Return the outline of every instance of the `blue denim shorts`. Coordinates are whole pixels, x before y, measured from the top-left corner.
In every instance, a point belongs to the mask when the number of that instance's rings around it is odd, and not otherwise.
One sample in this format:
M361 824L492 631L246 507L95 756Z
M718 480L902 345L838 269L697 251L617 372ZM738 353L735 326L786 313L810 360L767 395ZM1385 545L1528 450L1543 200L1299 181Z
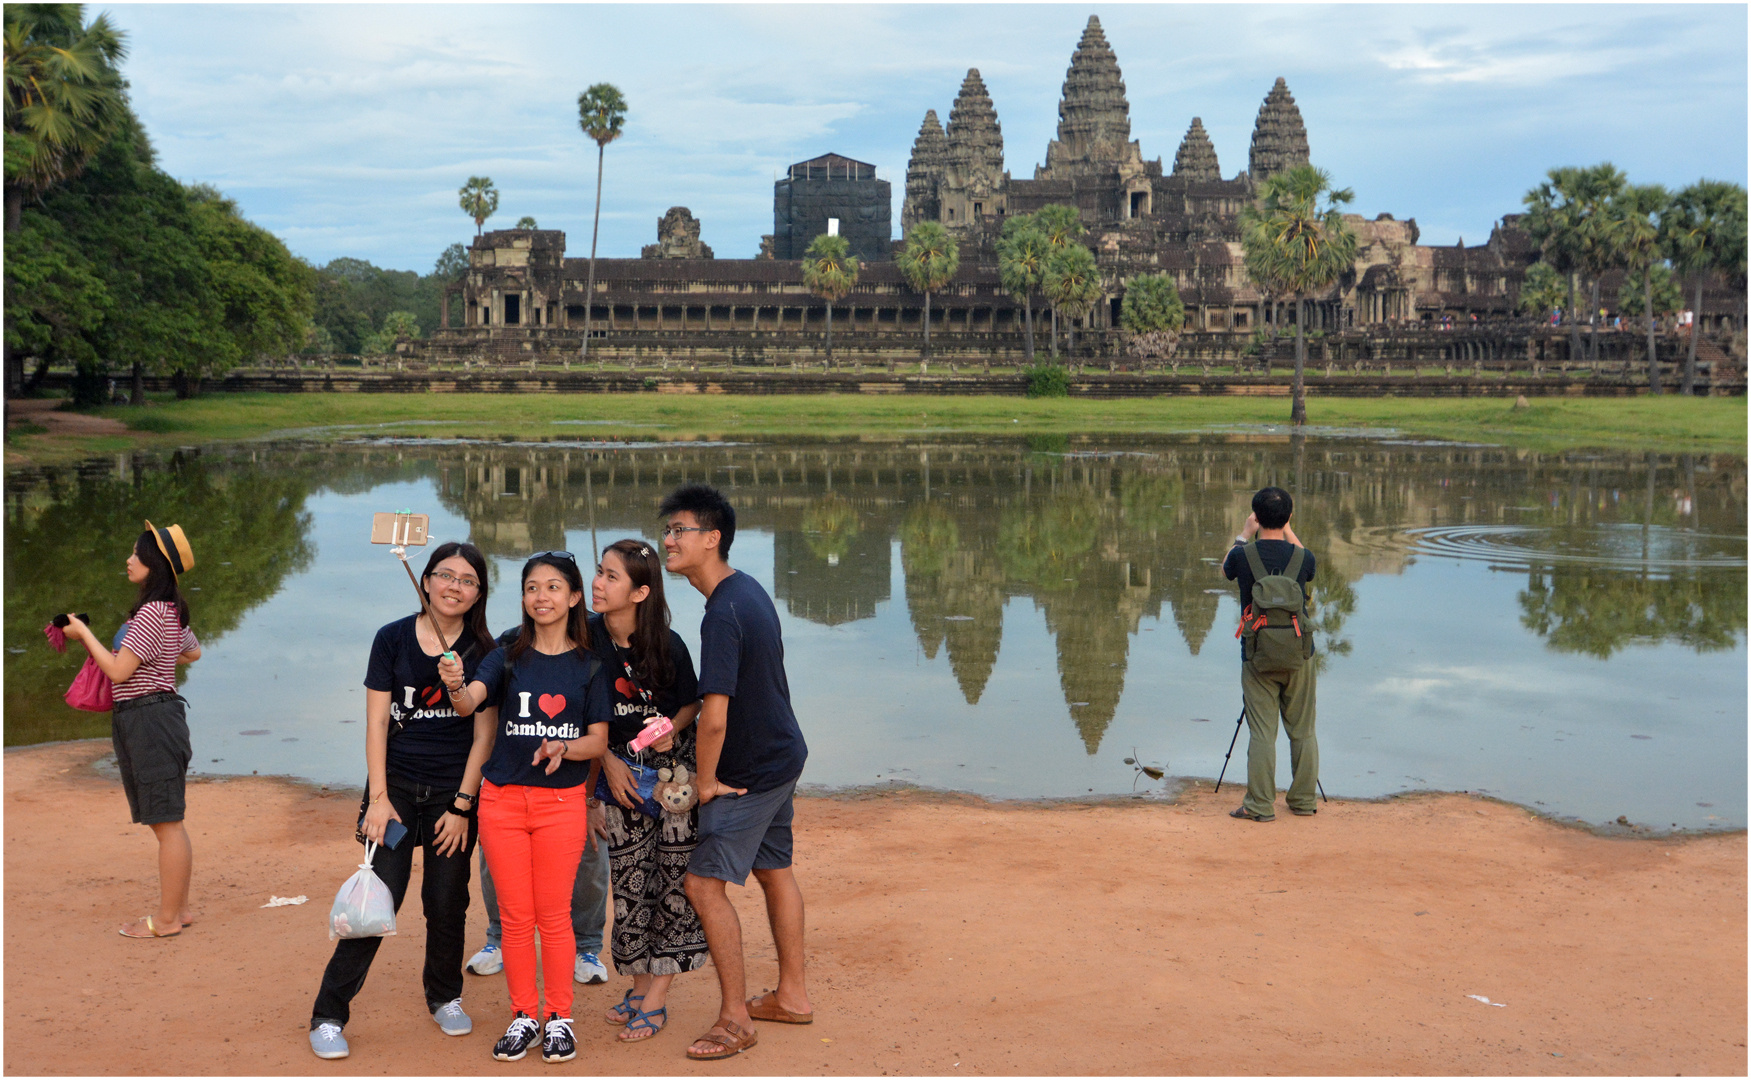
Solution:
M791 866L793 850L792 823L795 780L769 791L744 795L724 794L699 807L698 825L699 839L688 866L689 874L743 885L751 869L781 869Z

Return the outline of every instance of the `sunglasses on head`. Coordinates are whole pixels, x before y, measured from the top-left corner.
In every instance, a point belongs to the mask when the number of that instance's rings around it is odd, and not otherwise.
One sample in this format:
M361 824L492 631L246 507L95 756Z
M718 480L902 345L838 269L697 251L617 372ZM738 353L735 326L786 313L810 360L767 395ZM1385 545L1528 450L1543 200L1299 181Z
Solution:
M577 562L576 558L571 552L560 550L552 550L533 553L528 559L529 563L541 558L548 557L563 559L575 563Z

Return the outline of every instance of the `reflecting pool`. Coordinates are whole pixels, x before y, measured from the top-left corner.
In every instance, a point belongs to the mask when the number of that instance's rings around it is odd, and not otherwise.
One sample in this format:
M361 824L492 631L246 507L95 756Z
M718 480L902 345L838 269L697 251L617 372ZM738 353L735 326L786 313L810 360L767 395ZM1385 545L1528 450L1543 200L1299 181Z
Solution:
M373 512L409 508L430 514L435 539L469 538L492 557L490 616L496 629L516 622L516 573L529 550L563 548L583 554L629 535L655 542L659 497L684 480L723 486L740 511L731 561L770 589L785 620L788 674L812 753L804 783L832 787L912 784L1017 798L1159 793L1177 776L1216 777L1239 715L1236 590L1216 569L1257 488L1273 482L1295 493L1297 532L1315 554L1322 779L1329 794L1366 797L1419 789L1483 791L1558 816L1690 829L1746 824L1746 466L1742 456L1563 453L1325 434L1245 433L1156 438L623 444L588 441L559 427L554 441L375 440L335 445L260 444L88 461L78 468L12 471L6 481L5 743L107 736L108 716L76 713L60 701L78 658L49 651L40 629L54 611L87 610L107 637L132 602L121 564L143 517L184 524L199 560L185 584L207 655L185 676L199 772L289 774L334 783L362 783L363 668L375 628L414 609L411 585L387 549L367 543ZM682 578L669 579L675 626L695 649L702 602ZM1126 758L1166 770L1168 782L1141 777ZM1244 779L1244 738L1227 775Z

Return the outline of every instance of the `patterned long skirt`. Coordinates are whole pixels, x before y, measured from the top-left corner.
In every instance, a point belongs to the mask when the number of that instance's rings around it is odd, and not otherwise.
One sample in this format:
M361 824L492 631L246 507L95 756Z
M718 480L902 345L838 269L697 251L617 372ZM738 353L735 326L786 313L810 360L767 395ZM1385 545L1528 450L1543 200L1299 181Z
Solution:
M609 801L605 805L614 913L611 947L616 969L622 974L671 975L695 970L703 966L709 956L701 922L684 893L683 878L698 839L697 806L684 815L665 813L657 820ZM694 771L696 734L689 726L669 753L646 751L642 762L653 767L672 767L677 761ZM625 754L625 746L612 748Z

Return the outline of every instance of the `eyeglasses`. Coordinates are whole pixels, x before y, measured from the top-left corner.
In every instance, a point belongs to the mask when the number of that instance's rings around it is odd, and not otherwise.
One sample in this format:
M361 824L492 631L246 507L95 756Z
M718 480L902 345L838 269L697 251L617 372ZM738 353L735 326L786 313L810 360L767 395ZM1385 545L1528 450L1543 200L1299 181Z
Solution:
M560 550L552 550L533 553L527 561L533 561L545 557L550 557L562 559L576 563L576 558L571 552Z
M459 577L444 570L439 570L432 573L431 576L446 584L453 584L468 590L478 590L481 582L471 577Z
M676 525L668 525L663 528L660 535L666 538L671 537L678 537L682 534L690 532L703 532L716 530L699 527L692 527Z

